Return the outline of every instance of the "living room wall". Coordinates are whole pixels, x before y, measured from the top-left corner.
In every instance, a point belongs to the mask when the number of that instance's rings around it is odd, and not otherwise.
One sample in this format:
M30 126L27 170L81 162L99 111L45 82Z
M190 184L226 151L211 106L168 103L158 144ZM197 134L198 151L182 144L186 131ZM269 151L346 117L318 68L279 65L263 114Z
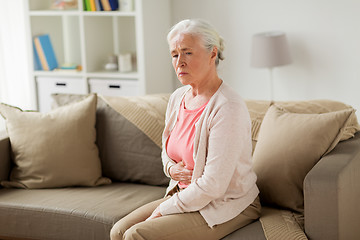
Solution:
M264 0L172 0L172 9L173 23L186 18L203 18L211 22L220 32L226 41L225 60L220 66L220 75L245 98L256 99L270 99L269 76L267 69L258 69L250 67L250 52L252 35L259 32L278 30L286 32L293 60L292 64L274 69L274 90L275 100L333 99L345 102L360 110L360 96L358 92L360 88L360 29L357 25L360 21L360 0L305 0L299 1L277 0L268 1Z
M275 100L333 99L345 102L351 105L360 111L360 95L358 91L360 87L360 29L357 25L360 21L360 0L306 0L298 1L276 0L269 1L260 0L172 0L172 19L173 23L185 18L204 18L216 26L226 41L225 61L220 64L219 69L221 77L238 91L244 98L255 99L269 99L269 91L268 71L264 69L257 69L250 67L250 52L252 35L259 32L275 30L286 31L293 59L293 64L277 68L274 72L274 88ZM8 50L16 53L17 63L6 58L8 65L18 69L21 64L20 71L9 70L12 74L11 84L6 85L8 103L29 109L35 104L31 102L29 80L18 75L28 72L27 64L18 62L28 59L27 53L18 44L13 46L5 45ZM13 25L22 22L23 12L22 0L5 0L4 3L8 10L4 6L0 9L2 14L1 22L19 34L24 35L23 27ZM4 12L9 12L13 8L11 20L6 20ZM0 117L0 129L4 127L2 119ZM0 85L2 90L6 89L4 85Z

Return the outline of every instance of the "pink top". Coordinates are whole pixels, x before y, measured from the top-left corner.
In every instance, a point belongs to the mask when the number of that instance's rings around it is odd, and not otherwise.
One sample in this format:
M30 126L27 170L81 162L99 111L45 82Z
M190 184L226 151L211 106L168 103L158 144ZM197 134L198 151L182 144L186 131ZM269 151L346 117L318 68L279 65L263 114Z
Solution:
M167 153L169 157L177 163L182 161L186 168L190 170L194 170L194 160L193 156L194 148L193 146L195 133L195 124L198 120L205 108L207 103L197 109L192 110L186 109L184 99L181 103L180 110L178 115L177 122L168 139L167 144ZM185 188L189 185L179 182L179 188Z

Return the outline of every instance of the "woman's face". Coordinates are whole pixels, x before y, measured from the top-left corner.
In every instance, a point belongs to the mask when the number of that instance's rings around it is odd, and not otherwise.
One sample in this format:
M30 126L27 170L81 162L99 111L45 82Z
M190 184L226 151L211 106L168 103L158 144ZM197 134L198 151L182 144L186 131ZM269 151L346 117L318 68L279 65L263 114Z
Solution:
M171 39L170 44L170 50L172 58L172 64L178 78L181 83L185 85L189 84L195 86L201 84L202 81L206 81L210 76L214 72L212 71L215 67L215 61L217 54L217 50L214 46L213 52L208 50L203 46L201 39L198 37L187 34L179 34Z

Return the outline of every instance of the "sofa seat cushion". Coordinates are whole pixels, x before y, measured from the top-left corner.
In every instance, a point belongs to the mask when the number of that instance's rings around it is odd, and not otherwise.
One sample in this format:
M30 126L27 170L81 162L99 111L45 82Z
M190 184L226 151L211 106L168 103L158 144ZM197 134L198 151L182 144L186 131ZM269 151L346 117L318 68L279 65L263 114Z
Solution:
M114 223L135 209L149 202L163 197L165 193L165 188L163 187L126 183L115 183L113 184L90 188L85 187L53 189L35 189L31 190L21 189L0 189L0 226L8 226L0 228L0 237L12 237L17 238L58 240L62 239L67 240L72 239L83 240L100 239L104 240L109 239L110 230Z
M308 239L304 231L304 216L301 214L295 213L287 210L283 210L275 208L263 207L261 215L260 220L263 230L267 240L287 240L291 239L302 240L306 240Z
M222 240L237 240L241 239L248 240L266 240L265 234L262 227L261 222L258 220L254 222L249 224L244 227L237 230L221 239Z

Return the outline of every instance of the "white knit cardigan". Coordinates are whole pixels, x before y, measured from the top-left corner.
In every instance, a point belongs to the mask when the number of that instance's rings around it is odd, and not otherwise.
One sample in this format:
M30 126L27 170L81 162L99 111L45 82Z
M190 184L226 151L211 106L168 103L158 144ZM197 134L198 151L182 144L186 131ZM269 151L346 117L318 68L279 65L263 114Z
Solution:
M246 105L242 98L223 82L217 91L211 98L195 126L194 151L193 155L195 164L191 184L184 190L175 194L160 205L160 214L165 215L199 211L210 227L229 221L238 215L253 202L259 193L256 183L256 175L252 169L251 155L252 151L251 134L251 122ZM191 86L185 86L176 90L170 97L166 113L165 126L162 138L162 158L165 174L170 177L168 169L176 163L168 157L165 147L165 143L176 123L181 102L185 94ZM171 178L167 193L179 183Z

